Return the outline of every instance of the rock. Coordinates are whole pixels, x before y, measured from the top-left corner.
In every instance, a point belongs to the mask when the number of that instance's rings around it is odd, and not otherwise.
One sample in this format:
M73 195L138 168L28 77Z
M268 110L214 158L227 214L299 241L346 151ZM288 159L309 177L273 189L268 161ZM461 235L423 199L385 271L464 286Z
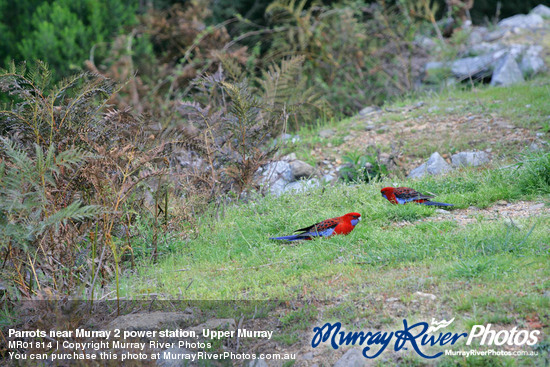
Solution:
M501 85L505 86L524 81L523 75L520 69L513 56L509 54L505 56L497 62L490 84L494 86L497 85Z
M334 130L330 129L325 129L320 131L319 132L319 136L322 138L326 139L331 137L335 134Z
M309 164L300 160L295 160L291 162L290 163L290 167L292 175L293 180L298 180L303 177L308 178L315 174L315 168Z
M436 209L435 212L441 214L448 215L452 214L446 210L442 209Z
M415 42L419 45L426 50L433 50L437 45L435 41L432 38L428 37L422 36Z
M539 5L532 9L530 13L531 14L536 14L542 17L549 17L550 19L550 9L549 7L542 4L539 4Z
M174 347L175 348L170 348L160 352L160 359L156 360L156 365L164 367L176 367L193 366L198 364L191 362L193 359L196 353L190 351L184 348ZM165 353L170 353L169 355L173 357L165 359L164 356Z
M274 161L264 166L261 173L260 183L268 186L270 191L273 195L278 196L283 192L286 185L292 181L292 173L291 168L289 163L285 161Z
M377 106L370 106L363 108L359 113L360 116L366 116L371 114L376 113L381 111L381 108Z
M355 348L350 349L335 363L333 367L362 367L367 366L369 362L367 360L362 354L362 350Z
M301 357L301 359L305 360L309 360L313 359L314 355L313 357L313 352L308 352L304 354Z
M436 300L437 297L433 294L426 293L418 291L414 293L414 295L420 297L432 300L432 301Z
M456 60L451 64L451 71L456 78L461 79L465 79L471 77L476 77L474 78L489 76L494 63L493 55L480 55L482 56L470 57L464 58Z
M493 42L505 36L510 31L507 29L497 29L493 31L488 33L483 36L482 40L486 42Z
M317 187L319 186L319 182L316 178L308 180L303 180L292 182L288 184L284 187L283 192L296 192L294 193L304 192L312 188Z
M432 61L425 63L425 70L440 69L447 67L447 64L443 62Z
M388 303L390 303L399 301L399 298L391 297L392 298L387 298L386 301Z
M527 48L527 46L522 44L512 44L506 49L500 50L494 53L493 56L495 59L499 59L504 56L507 55L512 55L515 60L519 60L524 53L526 52Z
M504 206L508 205L508 202L504 200L498 200L495 204L500 206Z
M375 125L373 124L369 124L365 126L365 130L368 131L374 130L375 129Z
M529 146L529 150L533 152L541 151L542 149L539 145L534 142Z
M451 159L453 167L466 166L478 166L489 162L489 158L488 154L482 151L476 152L462 152L452 155Z
M287 141L292 139L292 135L287 133L283 133L282 135L281 133L281 140L283 141Z
M498 24L498 26L503 27L515 28L515 27L519 28L523 28L532 29L541 27L543 25L544 21L541 15L534 13L526 15L520 14L501 20Z
M282 157L281 156L281 160L283 160L289 162L296 160L297 158L296 154L293 152L289 154Z
M192 313L180 312L165 312L157 311L156 312L129 314L120 316L111 321L108 326L108 329L146 330L151 329L158 329L167 324L178 323L186 323L188 320L193 318Z
M537 74L545 70L546 66L544 62L544 59L539 56L532 56L524 55L521 62L519 66L522 73L525 75L529 76Z
M469 35L469 44L474 45L482 42L483 38L485 37L489 30L485 27L476 27L471 30L471 31Z
M481 55L493 53L506 48L505 46L499 43L495 43L481 42L481 43L473 45L469 50L470 54Z
M523 56L519 65L521 70L524 75L533 75L541 72L546 70L546 66L544 60L540 55L542 51L542 46L538 45L532 45L524 52Z
M328 174L323 175L322 180L327 183L331 182L336 179L336 176L332 174L328 173Z
M263 358L260 358L258 359L253 360L248 363L248 367L269 367Z
M545 204L544 203L541 203L533 205L528 208L531 211L533 211L541 209L545 207Z
M408 176L410 178L415 178L422 177L427 174L436 175L442 174L453 169L441 156L438 152L432 154L427 162L416 168L411 171Z
M295 143L301 141L300 136L296 135L294 136L290 134L284 133L285 134L280 134L282 135L278 138L283 142L287 142L290 141L291 143ZM277 142L277 138L275 141Z

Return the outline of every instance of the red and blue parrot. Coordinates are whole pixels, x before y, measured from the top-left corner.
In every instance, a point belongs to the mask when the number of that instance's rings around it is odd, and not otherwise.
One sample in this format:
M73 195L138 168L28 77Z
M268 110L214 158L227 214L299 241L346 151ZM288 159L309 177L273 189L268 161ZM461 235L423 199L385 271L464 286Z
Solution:
M287 236L269 238L275 240L284 240L288 241L305 240L311 240L316 237L328 237L339 234L346 235L350 233L359 222L361 219L361 214L354 212L339 217L331 218L301 229L296 230L295 232L301 232L296 234Z
M448 204L429 200L435 196L422 194L411 188L405 187L384 187L381 191L382 196L392 203L395 204L399 204L403 205L409 202L415 202L423 205L442 206L453 206L453 204Z

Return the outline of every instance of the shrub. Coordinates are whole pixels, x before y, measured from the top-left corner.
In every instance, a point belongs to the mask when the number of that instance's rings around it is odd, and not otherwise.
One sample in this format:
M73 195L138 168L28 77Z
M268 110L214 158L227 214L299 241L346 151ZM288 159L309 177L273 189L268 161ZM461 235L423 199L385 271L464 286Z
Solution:
M107 41L124 27L135 22L136 2L124 0L57 0L41 2L31 0L17 1L17 11L0 2L1 13L6 15L0 20L0 30L4 24L8 33L4 36L9 43L2 42L0 49L0 59L7 64L11 59L24 60L43 60L50 64L57 80L72 74L77 70L81 70L84 62L93 46Z

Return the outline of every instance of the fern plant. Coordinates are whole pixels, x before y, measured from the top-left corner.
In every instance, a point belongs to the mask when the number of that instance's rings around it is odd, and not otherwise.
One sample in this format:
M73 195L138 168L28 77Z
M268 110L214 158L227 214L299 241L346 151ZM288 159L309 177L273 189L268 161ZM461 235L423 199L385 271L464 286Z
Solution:
M4 137L0 158L4 158L1 175L1 217L5 247L0 247L0 253L14 265L13 283L26 296L33 296L32 284L40 281L55 291L73 293L77 285L87 284L93 298L94 285L100 275L106 278L114 273L117 280L117 296L120 260L126 251L132 252L131 243L117 238L115 228L123 224L130 226L131 222L123 209L131 211L133 205L140 206L139 199L134 205L129 200L143 182L167 174L167 156L171 139L162 129L151 129L147 122L135 117L129 110L105 112L105 107L120 86L105 78L88 74L81 74L51 86L51 75L46 64L38 62L31 67L10 65L9 70L0 71L0 89L10 97L11 103L0 108L0 120ZM98 251L102 254L96 264Z
M63 203L54 202L61 197L54 194L66 188L60 180L60 174L72 172L93 155L76 148L69 149L58 153L52 144L45 152L38 144L34 144L34 155L30 156L27 152L17 148L13 142L1 136L0 140L1 154L5 159L0 165L0 251L4 252L16 271L12 276L17 276L16 283L23 294L30 295L34 281L40 290L40 282L33 270L33 276L25 277L21 269L26 266L34 269L38 267L35 263L39 251L44 258L63 256L54 242L66 240L74 234L75 222L93 218L101 212L100 206L84 205L77 199Z
M118 89L115 83L108 79L87 73L79 74L63 80L53 86L52 75L47 64L38 60L29 67L24 63L17 65L12 62L6 70L0 69L0 90L10 96L11 103L0 106L1 133L5 135L16 135L27 145L35 143L46 149L53 144L57 145L68 146L81 140L77 134L84 131L90 131L100 117L102 109L106 104L108 100Z
M201 101L208 105L204 106L197 102L181 102L180 107L181 111L198 131L197 136L187 139L187 146L202 157L205 169L190 172L189 176L194 178L194 182L202 187L206 185L213 198L220 193L227 193L233 189L239 196L245 190L254 186L254 175L258 168L273 156L275 149L268 149L266 143L286 128L289 115L305 121L307 113L314 110L323 111L324 105L322 98L306 88L301 76L303 57L295 57L284 61L280 65L273 65L257 79L249 80L241 67L227 58L222 58L222 64L226 66L226 74L223 68L213 75L208 75L196 80L196 86L201 92ZM205 172L209 172L209 177L201 177Z

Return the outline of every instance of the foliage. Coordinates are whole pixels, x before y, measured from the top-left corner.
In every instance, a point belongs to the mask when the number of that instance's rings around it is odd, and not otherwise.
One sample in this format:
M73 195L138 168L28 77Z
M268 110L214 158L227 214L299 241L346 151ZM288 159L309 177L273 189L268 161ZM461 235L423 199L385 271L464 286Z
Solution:
M342 157L344 164L339 172L341 179L345 182L369 182L378 180L389 173L386 165L381 164L378 157L379 153L369 154L363 154L359 152L352 152Z
M119 262L125 251L132 251L127 242L118 241L115 229L123 224L131 225L131 220L121 209L123 205L130 205L129 198L143 187L148 180L162 176L166 171L168 135L158 130L153 132L147 124L127 111L112 110L106 113L103 109L118 87L111 81L99 76L80 74L51 87L51 73L44 63L38 62L28 69L23 65L17 67L13 64L0 73L0 88L11 97L11 104L0 110L4 136L2 155L6 158L2 168L2 197L1 218L8 225L3 233L7 246L0 249L16 271L10 275L22 295L32 296L35 291L32 284L36 280L38 289L49 288L51 293L73 291L78 284L87 283L92 293L99 271L106 277L113 272L118 276ZM157 190L162 192L162 184L157 180ZM135 205L144 206L137 199ZM38 269L42 277L36 278ZM33 277L27 272L32 269Z
M271 47L265 58L270 61L291 54L306 56L305 71L309 76L309 85L321 91L333 108L346 114L352 114L369 103L380 103L387 98L413 89L414 82L420 73L420 67L414 60L423 54L413 41L420 26L427 21L423 18L409 16L409 9L404 5L408 2L399 2L397 6L391 6L383 2L366 7L360 2L353 2L334 6L330 8L313 5L306 8L307 1L282 0L273 2L266 10L266 14L274 25L281 27L281 31L273 34Z
M64 80L52 86L52 75L46 63L39 61L28 67L25 62L17 66L12 62L7 70L0 70L0 90L10 96L11 104L5 104L0 111L0 117L3 121L1 132L21 140L27 147L33 142L42 147L48 148L52 144L59 146L68 147L80 140L79 131L89 131L99 118L101 108L116 90L115 84L107 79L86 74L79 74ZM100 132L91 132L91 134L100 134Z
M521 161L517 164L515 172L518 176L522 191L526 193L550 193L550 152L533 152L529 154L525 154Z
M36 269L43 270L44 266L53 269L57 268L56 264L51 262L52 258L64 258L63 264L67 271L71 271L77 264L76 254L68 249L70 242L76 241L79 235L78 222L93 218L101 212L99 206L83 205L79 199L71 199L67 190L72 183L66 181L67 176L74 176L76 170L92 155L77 148L72 148L57 153L53 144L45 153L39 145L35 144L32 157L23 150L18 149L13 142L6 138L1 138L2 147L0 153L6 160L0 164L0 224L1 252L5 252L15 270L12 274L19 290L28 297L32 294L34 282L37 289L41 288ZM45 256L51 260L45 264L39 259ZM52 274L62 284L62 278ZM75 280L69 278L69 283Z
M123 27L135 22L136 3L128 0L55 0L40 2L32 0L18 1L14 8L13 1L0 1L0 12L3 16L0 20L0 29L5 28L5 32L2 37L9 42L1 42L0 59L7 64L12 58L19 61L40 59L49 63L55 72L55 79L68 76L76 70L81 70L85 59L94 45L109 41L110 37L117 34Z

